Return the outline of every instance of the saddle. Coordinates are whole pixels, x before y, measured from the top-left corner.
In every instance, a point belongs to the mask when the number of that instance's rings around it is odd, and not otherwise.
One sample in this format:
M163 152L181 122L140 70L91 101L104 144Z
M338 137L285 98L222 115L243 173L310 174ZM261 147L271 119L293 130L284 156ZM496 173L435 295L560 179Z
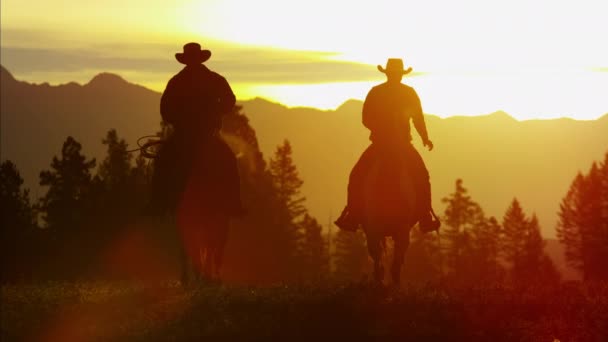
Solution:
M152 181L151 207L158 213L174 212L182 199L186 189L188 189L189 199L197 201L201 208L226 211L236 215L240 210L239 177L235 158L232 152L225 142L218 136L213 136L203 140L188 143L182 139L171 136L159 149L157 156L154 161L154 169Z

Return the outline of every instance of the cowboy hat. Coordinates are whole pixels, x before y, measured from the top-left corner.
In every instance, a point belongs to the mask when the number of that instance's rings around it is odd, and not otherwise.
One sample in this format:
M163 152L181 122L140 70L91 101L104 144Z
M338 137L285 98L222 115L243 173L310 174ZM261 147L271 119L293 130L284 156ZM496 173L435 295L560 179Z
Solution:
M189 64L199 64L204 62L210 58L211 54L210 50L201 50L201 45L197 43L191 42L184 45L182 53L176 53L175 56L178 62L188 65Z
M386 64L386 68L384 68L380 65L377 66L378 70L381 72L386 74L391 73L399 73L404 74L402 75L409 74L412 70L411 66L408 69L404 70L404 65L402 59L394 58L389 58Z

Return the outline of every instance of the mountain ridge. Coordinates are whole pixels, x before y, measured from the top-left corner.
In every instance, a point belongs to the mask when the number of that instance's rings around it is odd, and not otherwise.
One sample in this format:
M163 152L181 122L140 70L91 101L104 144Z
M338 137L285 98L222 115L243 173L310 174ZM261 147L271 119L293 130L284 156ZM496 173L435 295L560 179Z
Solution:
M419 137L413 132L415 145L421 153L431 173L434 201L439 212L442 204L439 199L451 192L456 178L463 178L465 186L488 213L500 217L513 197L519 197L527 212L537 211L545 233L553 231L559 202L578 171L586 172L593 160L601 160L608 149L608 115L596 120L575 120L566 118L545 120L516 120L504 112L499 111L481 116L460 116L444 118L433 115L425 115L430 136L436 146L432 154L422 148ZM15 161L34 195L41 191L37 185L38 172L49 167L50 159L58 153L65 138L70 135L82 143L84 152L99 159L105 154L101 141L107 131L114 128L132 147L138 137L156 132L160 122L159 107L160 93L129 82L116 74L102 73L83 85L72 82L63 85L33 84L17 80L2 66L1 137L1 158ZM306 107L290 107L261 98L239 101L257 134L262 151L267 159L284 139L289 139L294 149L294 160L305 182L303 190L313 214L321 220L340 211L345 199L346 182L351 168L367 145L369 133L360 123L361 100L348 100L333 111ZM537 186L544 190L540 194L529 189ZM508 187L502 184L520 180Z
M76 85L81 87L94 86L99 86L105 88L109 88L113 86L123 86L127 85L136 87L160 95L161 93L138 84L130 82L117 74L109 72L101 72L92 77L89 81L83 84L76 82L63 83L52 85L47 82L39 83L31 83L17 80L5 67L0 64L0 68L2 72L2 78L8 77L10 81L34 86L51 87L59 88L64 87L72 87ZM351 98L347 99L341 104L333 109L321 109L309 106L289 106L276 101L257 96L253 98L244 100L238 100L239 104L243 104L261 102L268 104L276 105L286 109L312 109L327 112L338 112L362 107L363 101L358 99ZM587 120L582 120L568 117L550 118L534 118L521 120L517 119L512 115L499 109L493 112L483 114L471 115L453 115L446 117L431 113L425 113L425 115L444 119L470 117L505 116L511 119L519 122L526 121L534 121L538 120L542 121L559 120L563 119L577 121L608 120L608 112L595 119Z

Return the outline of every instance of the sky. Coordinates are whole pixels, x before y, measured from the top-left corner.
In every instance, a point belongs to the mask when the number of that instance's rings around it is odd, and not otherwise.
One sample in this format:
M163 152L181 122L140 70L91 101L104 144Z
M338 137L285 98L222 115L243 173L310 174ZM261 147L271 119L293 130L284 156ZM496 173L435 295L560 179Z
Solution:
M403 80L417 90L426 113L442 116L487 114L502 109L518 119L569 117L580 119L594 119L608 113L608 27L605 23L608 5L605 0L564 1L560 0L445 0L405 1L257 0L174 0L108 0L95 2L71 0L3 0L0 4L0 62L18 79L30 82L58 84L73 81L85 83L99 72L114 72L131 82L162 92L168 79L182 67L173 57L187 41L197 41L214 53L207 65L227 78L240 100L262 97L291 106L311 106L325 109L334 108L350 98L363 99L370 87L385 80L375 67L390 57L402 58L415 72Z

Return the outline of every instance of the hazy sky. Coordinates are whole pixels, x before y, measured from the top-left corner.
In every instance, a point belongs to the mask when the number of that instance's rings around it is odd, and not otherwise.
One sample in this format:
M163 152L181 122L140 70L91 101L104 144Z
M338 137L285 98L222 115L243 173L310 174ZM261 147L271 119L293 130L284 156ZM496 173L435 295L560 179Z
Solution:
M564 116L590 120L608 112L608 26L606 22L608 3L604 0L583 0L575 1L548 0L380 1L366 2L358 1L210 0L206 1L110 0L95 2L68 0L2 0L1 5L1 63L19 79L56 84L71 81L84 83L101 71L117 72L128 80L161 91L169 77L182 67L172 57L188 41L199 41L214 52L208 66L228 77L240 99L262 96L291 105L304 105L332 108L349 98L363 98L371 86L384 78L374 67L385 62L388 57L402 57L417 73L404 81L417 88L426 112L444 116L459 114L483 114L502 109L521 119Z

